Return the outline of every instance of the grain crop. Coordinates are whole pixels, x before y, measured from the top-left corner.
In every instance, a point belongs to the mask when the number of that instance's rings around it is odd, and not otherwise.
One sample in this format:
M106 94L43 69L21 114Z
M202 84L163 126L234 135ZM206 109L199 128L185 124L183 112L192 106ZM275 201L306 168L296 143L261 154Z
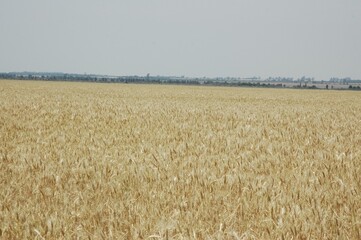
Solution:
M186 86L13 81L0 80L0 239L361 239L361 92L343 91L268 89Z

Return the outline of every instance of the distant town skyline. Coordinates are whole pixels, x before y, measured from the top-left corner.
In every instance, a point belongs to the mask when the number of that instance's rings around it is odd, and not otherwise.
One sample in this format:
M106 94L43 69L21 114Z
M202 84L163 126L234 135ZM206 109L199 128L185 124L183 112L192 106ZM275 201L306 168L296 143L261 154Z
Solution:
M327 80L331 78L342 78L361 79L361 33L359 29L361 25L361 0L344 0L295 1L279 0L272 1L260 0L253 1L237 0L185 0L121 1L111 0L102 2L94 0L60 1L36 0L31 1L3 0L0 4L0 72L47 72L82 73L124 76L136 75L143 76L149 75L201 77L251 77L256 76L265 79L269 77L313 77L317 80Z

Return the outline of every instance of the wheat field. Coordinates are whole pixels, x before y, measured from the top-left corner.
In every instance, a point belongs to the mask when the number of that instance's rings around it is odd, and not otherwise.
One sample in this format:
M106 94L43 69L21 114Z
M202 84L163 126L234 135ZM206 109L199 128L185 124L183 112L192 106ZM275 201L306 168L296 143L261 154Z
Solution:
M210 87L49 82L14 81L0 80L0 239L361 239L361 96L359 92L309 90L261 89Z

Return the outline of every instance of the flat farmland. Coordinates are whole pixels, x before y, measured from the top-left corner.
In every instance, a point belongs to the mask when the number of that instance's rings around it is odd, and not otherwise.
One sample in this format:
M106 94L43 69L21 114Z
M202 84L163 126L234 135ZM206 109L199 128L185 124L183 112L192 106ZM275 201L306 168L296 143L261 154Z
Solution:
M15 81L0 80L0 239L361 239L361 92L335 91L177 86Z

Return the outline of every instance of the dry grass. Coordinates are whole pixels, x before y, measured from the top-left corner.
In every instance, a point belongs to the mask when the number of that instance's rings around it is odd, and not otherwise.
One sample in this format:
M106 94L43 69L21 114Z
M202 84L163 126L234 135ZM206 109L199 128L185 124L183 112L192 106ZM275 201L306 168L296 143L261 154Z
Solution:
M180 239L361 239L361 94L357 92L255 89L142 85L0 81L0 239L138 239L143 238Z

